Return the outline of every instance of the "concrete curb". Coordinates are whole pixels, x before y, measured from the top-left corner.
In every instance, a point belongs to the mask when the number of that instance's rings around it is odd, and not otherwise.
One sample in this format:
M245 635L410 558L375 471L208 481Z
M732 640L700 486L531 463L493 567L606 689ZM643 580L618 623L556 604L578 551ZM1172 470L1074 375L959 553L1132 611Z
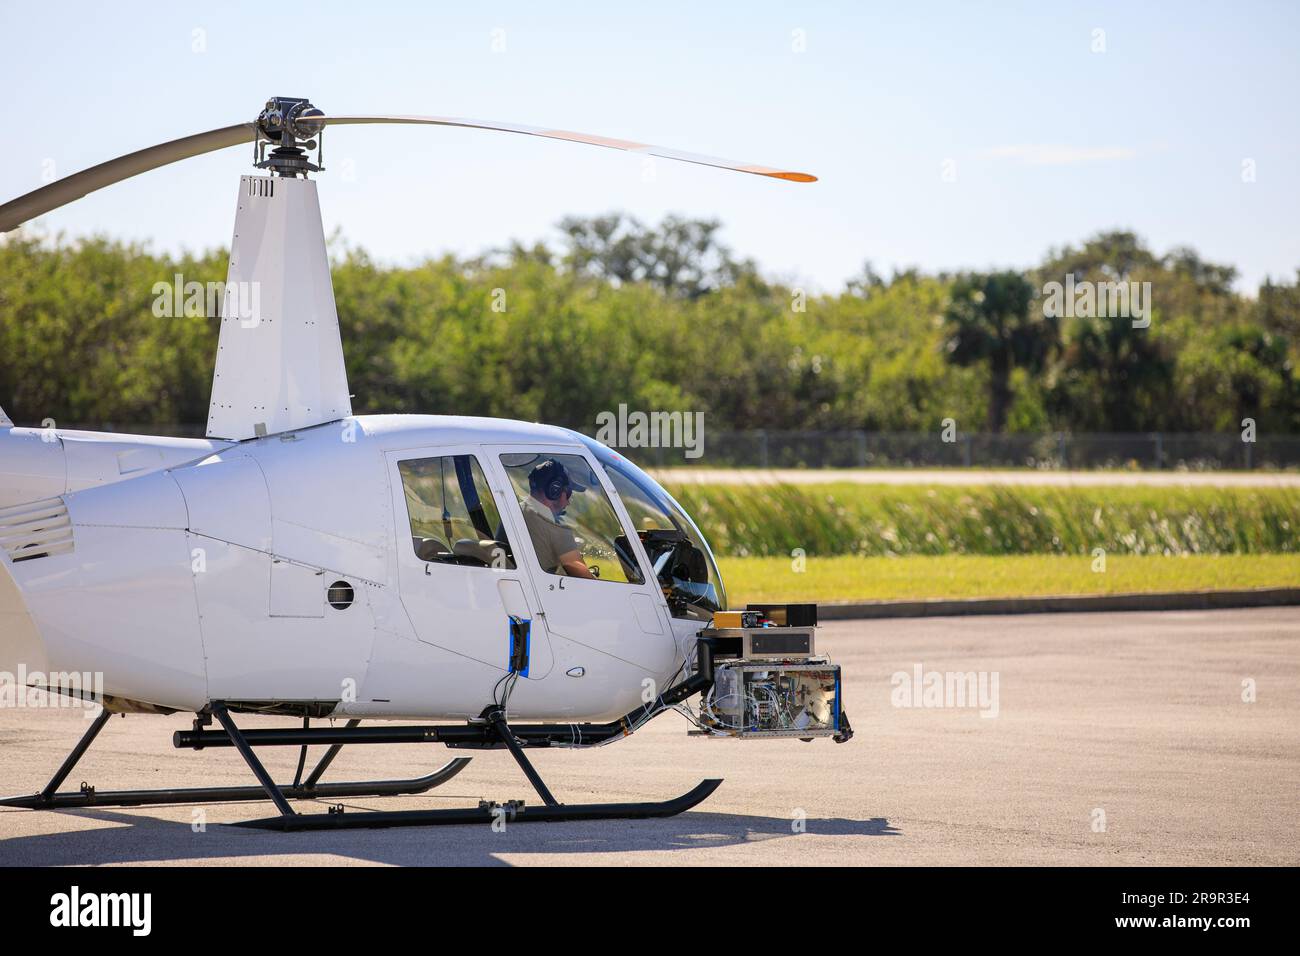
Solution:
M818 621L941 616L1135 611L1203 610L1300 605L1300 588L1262 588L1245 590L1215 590L1205 591L976 599L822 603L818 605Z

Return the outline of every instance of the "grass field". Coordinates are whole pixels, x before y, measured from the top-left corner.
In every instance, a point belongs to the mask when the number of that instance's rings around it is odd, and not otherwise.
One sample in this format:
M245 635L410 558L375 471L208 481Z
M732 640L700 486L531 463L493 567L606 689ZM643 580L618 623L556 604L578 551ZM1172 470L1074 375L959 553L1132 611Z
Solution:
M832 483L816 485L669 484L669 489L700 524L716 553L736 557L767 556L786 560L795 548L812 555L905 556L1050 554L1087 556L1100 547L1110 555L1190 555L1300 553L1300 490L1292 488L1198 487L1074 487L967 485L877 485Z
M730 606L739 607L750 601L826 602L831 601L996 597L1123 593L1300 586L1300 555L1289 554L1252 555L1140 556L1107 556L1104 573L1092 570L1092 556L1033 555L983 556L968 555L889 557L836 556L807 558L803 572L796 571L791 558L722 557L720 563Z

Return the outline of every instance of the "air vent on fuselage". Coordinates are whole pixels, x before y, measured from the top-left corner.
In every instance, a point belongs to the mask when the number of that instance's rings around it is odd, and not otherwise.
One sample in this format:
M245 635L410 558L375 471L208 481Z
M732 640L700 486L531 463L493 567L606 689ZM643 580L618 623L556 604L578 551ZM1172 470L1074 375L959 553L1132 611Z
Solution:
M24 504L0 510L0 544L14 563L47 557L53 554L71 553L74 547L73 530L66 505L60 497Z
M272 198L274 197L274 179L270 177L259 177L251 176L247 178L248 184L248 192L249 196Z

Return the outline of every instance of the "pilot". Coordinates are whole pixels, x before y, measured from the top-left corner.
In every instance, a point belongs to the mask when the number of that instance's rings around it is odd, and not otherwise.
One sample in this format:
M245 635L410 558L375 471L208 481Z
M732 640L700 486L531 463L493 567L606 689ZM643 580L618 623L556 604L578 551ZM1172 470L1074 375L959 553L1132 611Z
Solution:
M572 480L564 466L554 459L546 459L535 466L529 473L529 496L521 499L522 513L541 566L548 572L592 579L597 577L584 561L573 531L560 520L573 495L585 491L586 487Z

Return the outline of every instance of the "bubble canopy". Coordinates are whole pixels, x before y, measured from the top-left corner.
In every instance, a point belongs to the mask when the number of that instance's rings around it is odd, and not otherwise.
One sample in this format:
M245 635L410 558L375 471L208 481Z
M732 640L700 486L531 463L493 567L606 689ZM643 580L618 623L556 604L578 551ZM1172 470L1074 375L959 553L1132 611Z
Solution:
M689 617L707 620L713 612L727 607L725 588L713 554L703 534L682 506L653 478L627 458L588 436L572 431L574 436L585 444L604 468L629 515L637 532L661 530L681 532L703 556L707 567L707 582L676 581L674 588L690 609Z

